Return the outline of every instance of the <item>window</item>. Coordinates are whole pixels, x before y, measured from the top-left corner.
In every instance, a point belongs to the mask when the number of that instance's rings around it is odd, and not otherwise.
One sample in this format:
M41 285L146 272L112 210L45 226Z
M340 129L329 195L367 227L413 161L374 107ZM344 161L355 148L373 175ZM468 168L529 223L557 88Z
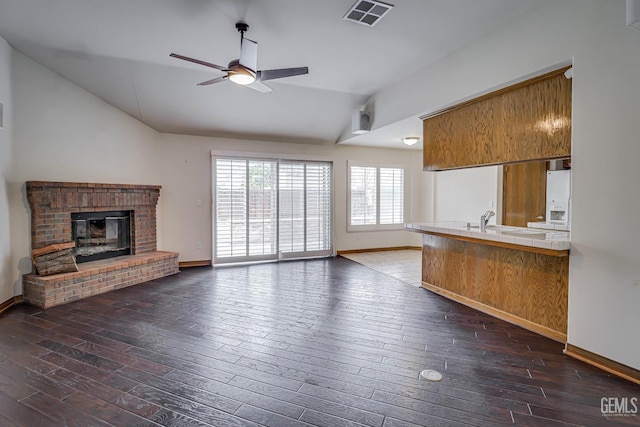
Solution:
M404 170L400 168L379 168L379 192L380 196L379 211L379 224L404 224Z
M327 162L295 161L283 161L275 159L260 159L213 157L214 210L213 214L214 246L214 264L271 260L317 256L328 256L332 254L332 164Z
M349 218L348 225L348 231L367 230L379 230L401 228L404 222L404 169L397 167L382 167L357 164L349 161L348 214Z

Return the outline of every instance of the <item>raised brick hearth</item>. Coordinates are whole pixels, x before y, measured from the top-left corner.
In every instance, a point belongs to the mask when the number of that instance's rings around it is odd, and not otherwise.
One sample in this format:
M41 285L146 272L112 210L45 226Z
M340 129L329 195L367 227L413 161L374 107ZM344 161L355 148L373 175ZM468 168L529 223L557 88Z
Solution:
M24 301L42 308L47 308L110 291L138 284L173 274L178 273L178 253L156 251L140 255L129 255L115 258L84 263L78 266L79 272L57 274L49 276L41 276L30 274L23 277Z
M156 248L156 207L160 192L160 186L138 185L28 181L27 186L27 196L31 209L32 248L37 249L51 244L72 241L71 212L122 211L131 211L132 255L80 264L80 272L43 277L33 274L23 276L24 298L26 302L45 308L151 280L178 272L178 253L158 252Z

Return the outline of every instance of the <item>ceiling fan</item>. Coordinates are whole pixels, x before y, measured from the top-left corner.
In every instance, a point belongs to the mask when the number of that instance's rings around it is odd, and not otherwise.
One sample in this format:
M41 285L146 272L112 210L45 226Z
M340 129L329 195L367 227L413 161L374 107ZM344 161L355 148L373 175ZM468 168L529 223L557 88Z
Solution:
M233 60L225 67L211 63L173 53L169 56L209 67L225 72L227 74L198 84L199 85L210 85L228 80L238 84L263 93L272 92L271 88L261 82L265 81L300 75L308 74L308 67L289 68L265 70L257 70L257 42L244 37L244 33L248 31L249 27L246 23L239 22L235 25L237 30L241 33L241 45L240 58Z

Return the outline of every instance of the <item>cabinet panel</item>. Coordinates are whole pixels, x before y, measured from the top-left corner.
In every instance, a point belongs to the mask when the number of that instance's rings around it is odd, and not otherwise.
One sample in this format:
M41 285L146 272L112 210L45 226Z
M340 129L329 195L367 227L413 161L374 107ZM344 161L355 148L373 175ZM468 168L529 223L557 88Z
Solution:
M424 170L440 170L564 157L569 157L571 152L571 80L564 78L563 69L484 96L423 118Z
M424 121L424 157L426 169L427 162L431 162L429 170L436 170L457 168L461 165L476 165L501 162L503 155L501 146L495 142L500 139L502 131L499 125L504 121L503 104L499 99L492 98L483 100Z
M567 328L568 286L568 257L560 257L451 239L442 236L423 234L423 266L422 276L423 286L430 290L555 339L565 340Z
M503 101L505 113L502 125L504 133L503 147L505 151L505 158L512 162L528 160L570 156L571 124L571 82L561 74L554 77L503 94Z
M531 222L543 221L546 213L546 161L538 161L505 165L503 169L503 180L502 225L525 227Z

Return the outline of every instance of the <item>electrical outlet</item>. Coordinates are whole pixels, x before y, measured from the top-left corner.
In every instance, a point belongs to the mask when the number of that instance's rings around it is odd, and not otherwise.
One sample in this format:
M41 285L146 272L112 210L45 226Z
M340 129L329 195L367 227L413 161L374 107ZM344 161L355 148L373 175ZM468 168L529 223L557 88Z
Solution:
M201 199L197 199L196 201L195 199L195 206L197 207L201 207L202 205L202 201Z
M201 241L197 241L196 244L196 248L197 250L201 250L202 248L202 243Z

